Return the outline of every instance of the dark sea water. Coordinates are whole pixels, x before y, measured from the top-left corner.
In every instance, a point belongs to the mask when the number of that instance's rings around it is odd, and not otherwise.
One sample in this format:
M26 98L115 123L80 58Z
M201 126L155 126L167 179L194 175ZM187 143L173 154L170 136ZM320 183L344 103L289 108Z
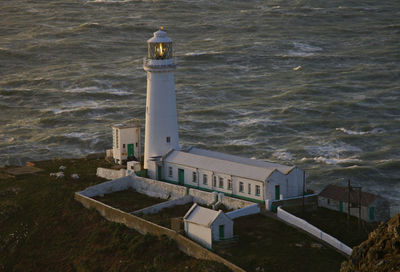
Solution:
M144 123L146 87L146 75L141 62L146 53L146 41L159 26L163 26L175 43L175 52L179 66L175 74L181 144L194 146L250 157L298 165L308 172L308 187L318 190L329 183L343 184L347 178L369 191L380 193L398 205L400 198L400 1L396 0L264 1L78 1L0 0L0 164L22 164L27 161L61 157L77 157L111 147L111 124L138 117Z

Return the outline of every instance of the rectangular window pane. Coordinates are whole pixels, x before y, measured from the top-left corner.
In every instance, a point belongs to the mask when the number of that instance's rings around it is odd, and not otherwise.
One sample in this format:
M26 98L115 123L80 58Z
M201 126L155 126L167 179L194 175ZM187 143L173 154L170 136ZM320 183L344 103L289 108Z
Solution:
M192 180L195 184L197 181L197 173L195 172L193 172L193 178Z
M239 192L243 192L244 190L244 189L243 186L244 188L243 182L239 182Z
M260 194L260 186L258 185L256 185L256 195L259 196Z
M248 194L251 194L251 184L248 184Z
M222 188L223 188L223 182L224 184L223 179L222 177L221 177L219 177L219 187Z
M206 185L208 184L208 176L205 174L203 174L203 184Z
M169 167L169 177L172 177L172 167Z
M213 187L216 187L217 186L216 182L217 184L216 180L216 176L214 174L213 179Z
M232 190L232 180L228 179L228 190Z

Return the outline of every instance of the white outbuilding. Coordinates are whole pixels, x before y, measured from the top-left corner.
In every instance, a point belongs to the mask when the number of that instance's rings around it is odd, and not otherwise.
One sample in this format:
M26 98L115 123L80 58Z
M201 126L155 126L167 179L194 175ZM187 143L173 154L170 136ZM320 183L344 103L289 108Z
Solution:
M186 151L178 150L173 150L162 157L158 163L157 179L202 190L220 192L226 195L261 203L271 201L291 198L301 196L303 191L304 171L295 166L287 166L276 163L257 160L206 150L192 147Z
M112 126L113 132L113 143L112 156L115 163L122 164L128 161L139 161L141 156L140 133L140 126L139 122L135 122L131 124L120 124Z
M212 248L212 242L232 238L233 236L233 220L228 216L221 210L217 211L199 206L196 202L189 210L184 217L184 228L185 232L191 239L208 248Z

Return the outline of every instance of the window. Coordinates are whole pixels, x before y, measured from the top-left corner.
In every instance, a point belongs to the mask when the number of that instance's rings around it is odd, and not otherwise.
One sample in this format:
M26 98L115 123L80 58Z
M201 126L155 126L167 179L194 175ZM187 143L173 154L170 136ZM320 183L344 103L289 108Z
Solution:
M251 184L248 184L248 194L251 194Z
M173 172L172 167L170 167L168 168L169 172L168 170L168 176L171 177L172 177Z
M330 204L330 199L327 199L327 204Z
M239 182L239 192L243 192L244 190L244 186L243 182Z
M232 180L230 179L228 179L228 190L232 190Z
M195 184L197 181L197 174L198 173L194 172L192 174L192 180Z
M119 148L119 140L118 133L118 129L116 129L116 148Z
M170 143L170 139L171 140L169 136L167 137L166 138L166 142L169 143Z
M208 184L208 178L207 174L203 174L203 184L206 185Z
M123 144L123 148L125 148L125 144Z
M213 187L216 187L217 185L216 177L214 174L213 179Z
M255 190L257 191L255 192L257 196L260 196L260 186L258 185L257 184L255 188L257 188Z
M223 186L224 182L222 177L219 177L219 187L222 188L223 188Z
M138 143L136 142L135 146L136 144L136 147L138 147Z

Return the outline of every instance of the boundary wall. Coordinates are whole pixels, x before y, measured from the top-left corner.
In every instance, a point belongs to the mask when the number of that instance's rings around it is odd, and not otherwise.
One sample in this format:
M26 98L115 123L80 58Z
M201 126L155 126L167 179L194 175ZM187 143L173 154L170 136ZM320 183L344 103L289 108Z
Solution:
M322 231L316 227L312 225L306 221L291 214L287 212L280 207L278 207L277 212L277 216L281 219L290 224L296 226L301 229L323 241L327 243L341 252L348 256L352 255L352 249L337 239Z
M123 177L127 176L126 175L126 169L122 169L118 170L104 168L98 167L97 170L96 175L103 178L111 180Z
M184 197L160 203L132 212L131 214L137 215L140 214L154 214L159 212L160 210L178 205L182 205L193 202L193 197L189 195L184 196Z
M95 200L76 191L75 195L75 199L88 209L92 208L96 210L105 218L110 221L124 224L126 226L137 231L142 234L148 233L159 237L165 235L176 242L180 250L186 254L195 258L219 262L235 272L244 272L246 271L216 254L204 248L195 242L170 229L158 225L131 214L122 211Z
M240 217L249 215L254 214L260 213L260 208L258 204L254 204L237 210L226 213L226 215L233 219Z
M80 192L80 194L90 197L99 196L109 193L126 190L130 188L134 189L138 192L153 197L164 199L172 200L184 197L186 195L190 195L193 197L193 201L202 204L211 205L216 203L219 198L221 203L225 205L229 209L239 209L255 204L252 202L227 196L223 196L223 194L218 195L216 192L207 192L202 190L196 189L161 181L141 177L134 175L129 175L92 186ZM120 172L120 170L105 169L106 170ZM104 170L104 168L98 168L98 172Z

